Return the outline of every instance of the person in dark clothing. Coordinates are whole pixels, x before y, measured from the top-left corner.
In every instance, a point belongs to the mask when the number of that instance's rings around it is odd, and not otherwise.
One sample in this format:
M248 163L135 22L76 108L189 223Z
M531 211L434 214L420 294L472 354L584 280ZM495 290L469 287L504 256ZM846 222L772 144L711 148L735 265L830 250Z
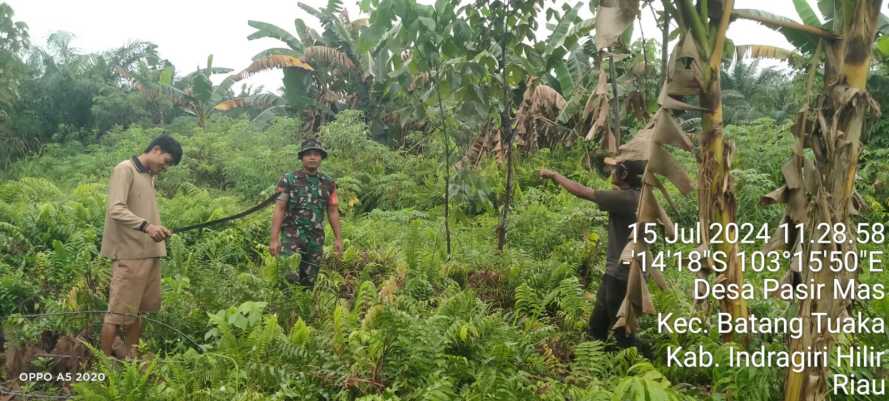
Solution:
M610 328L616 323L618 312L626 294L629 269L627 265L621 264L620 257L622 251L628 242L631 232L631 226L636 222L636 211L640 195L643 173L647 162L636 160L623 160L615 163L611 176L612 182L618 189L612 190L595 190L569 179L554 171L546 169L539 170L539 177L553 180L575 196L595 202L600 208L608 213L608 241L606 263L606 270L597 294L596 304L589 321L588 334L594 339L606 342ZM613 331L616 343L622 348L639 345L633 335L628 335L621 328Z

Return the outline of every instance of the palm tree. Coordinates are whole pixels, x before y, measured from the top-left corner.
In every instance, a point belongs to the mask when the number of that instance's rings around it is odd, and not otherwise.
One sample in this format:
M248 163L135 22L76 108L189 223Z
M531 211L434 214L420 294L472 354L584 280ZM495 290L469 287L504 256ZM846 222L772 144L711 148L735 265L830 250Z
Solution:
M22 51L29 46L27 25L20 21L13 21L14 11L8 4L4 3L0 5L0 37L4 38L0 43L0 71L4 71L0 76L0 138L5 145L0 152L0 168L5 167L6 163L30 150L33 142L32 140L17 134L7 125L7 121L17 99L20 82L28 75L26 65L22 60Z
M786 119L789 115L788 111L797 108L792 98L792 85L788 75L774 67L759 69L759 59L746 63L743 58L738 58L728 69L724 68L722 72L722 92L725 105L725 124L730 124L747 122L764 117L769 117L779 121Z

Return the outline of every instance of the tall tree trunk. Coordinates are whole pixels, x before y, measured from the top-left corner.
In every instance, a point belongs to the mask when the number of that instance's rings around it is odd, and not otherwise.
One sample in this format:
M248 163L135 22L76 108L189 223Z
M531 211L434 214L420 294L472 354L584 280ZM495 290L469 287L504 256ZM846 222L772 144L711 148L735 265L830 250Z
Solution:
M645 170L639 205L637 211L637 226L654 223L663 225L667 238L675 234L671 220L659 205L653 191L660 188L669 203L669 198L656 176L665 176L685 195L693 189L691 181L682 168L672 158L666 148L667 143L691 151L694 146L678 126L673 114L680 111L697 111L703 113L703 130L700 135L699 197L700 209L699 215L705 241L710 237L708 230L710 223L718 223L724 226L735 222L735 203L730 175L731 159L731 145L727 143L723 134L722 107L720 92L720 64L734 0L704 0L696 7L691 0L663 0L663 4L668 13L675 18L682 32L673 54L665 68L666 78L658 100L661 106L650 128L652 137L646 140L641 131L627 145L627 150L634 141L634 148L648 147L648 164ZM626 297L620 309L615 327L623 327L630 332L638 331L638 315L654 313L654 307L641 274L644 262L638 255L646 254L647 245L636 241L623 252L635 255L630 261L630 270ZM712 251L722 251L730 265L718 280L723 283L741 284L743 278L737 260L737 245L728 244ZM726 301L721 304L721 309L737 317L747 317L746 303L738 301ZM684 97L699 95L699 107L684 103ZM661 287L666 286L655 270L652 276ZM718 239L724 240L730 234L723 232ZM710 244L705 242L703 246L709 248ZM701 255L704 262L706 255Z
M874 38L882 0L859 0L850 7L852 15L844 16L840 39L826 43L827 55L825 62L825 88L813 106L803 107L794 129L800 150L805 143L812 148L816 160L809 166L802 166L802 176L806 178L808 210L812 210L805 222L806 231L810 232L820 224L827 224L833 233L835 227L844 227L846 233L855 233L850 214L856 209L853 200L855 193L854 183L861 146L860 141L866 113L876 105L865 90ZM825 328L825 320L836 320L848 315L852 300L843 298L833 291L835 282L843 286L857 278L858 272L843 271L838 274L826 268L813 273L804 259L801 274L802 281L825 285L825 292L820 299L802 299L798 312L804 323L803 334L799 340L790 340L790 350L795 353L821 349L831 354L835 339L831 333L817 330L816 316L822 316L821 328ZM785 384L785 401L822 401L827 398L829 366L811 366L798 373L788 369ZM813 255L824 266L831 266L829 255L833 252L843 255L856 252L855 242L810 243L807 239L800 242L804 255ZM826 121L825 125L818 124L818 120Z
M667 65L669 56L668 53L669 36L670 16L668 9L664 9L663 12L662 37L661 48L661 76L658 88L661 88L666 80L667 74Z
M436 93L441 122L441 126L444 149L445 182L444 187L444 217L443 215L446 243L447 259L450 260L452 251L451 240L451 236L449 224L449 195L450 173L450 150L449 137L447 129L447 124L441 94L438 83L436 83ZM438 77L438 82L441 82L440 70L436 67L436 74Z
M609 53L608 57L609 67L609 79L611 83L613 99L612 101L613 105L612 110L612 127L615 137L615 143L619 146L622 142L621 116L619 95L615 67L613 60L613 54ZM645 51L643 45L643 55Z
M503 250L506 244L508 228L508 215L511 208L514 182L513 171L513 141L514 137L512 128L511 113L511 96L507 75L507 45L506 22L509 12L509 0L506 0L504 7L504 13L501 19L501 41L500 45L501 49L501 58L500 62L501 72L501 77L503 84L503 108L501 112L501 141L506 148L505 155L506 159L507 181L500 212L500 219L497 229L497 246L499 251Z
M197 120L197 123L200 128L205 129L206 127L206 114L200 106L199 106L195 108Z
M690 0L679 0L677 6L682 13L676 17L690 30L698 48L704 51L708 61L702 68L702 90L700 94L700 105L704 109L700 137L701 159L699 165L698 187L699 207L699 219L705 244L712 238L721 240L717 247L711 251L724 253L727 264L726 270L718 275L717 281L726 284L740 286L743 282L743 275L738 257L738 245L727 238L737 238L737 231L728 225L736 222L736 205L731 174L732 145L724 138L720 80L720 66L734 0L701 2L700 7L693 7ZM729 314L734 318L744 318L748 315L746 302L742 299L721 299L720 311ZM721 236L713 237L709 230L712 223L722 225ZM722 335L725 341L732 341L732 333Z
M720 66L734 0L701 0L697 7L692 0L664 0L663 4L668 13L675 18L682 32L673 57L666 68L667 79L659 97L660 108L651 129L655 139L650 141L649 163L646 168L637 215L637 225L657 222L663 225L667 236L672 236L672 224L652 193L655 188L662 188L655 175L667 176L684 195L692 190L692 185L684 170L673 161L663 146L668 143L692 150L692 145L676 125L672 112L682 110L703 112L703 129L700 135L700 160L698 185L701 229L705 244L700 244L709 250L710 223L718 223L726 229L736 220L736 204L730 175L732 148L723 135L723 123L720 87ZM624 327L631 332L638 330L638 315L654 312L641 271L643 262L635 256L630 262L630 276L626 298L619 312L616 327ZM710 251L721 251L728 266L718 278L718 282L740 286L743 282L741 267L738 262L738 247L726 239L736 237L733 231L721 230L719 247ZM747 307L744 300L726 300L720 302L720 309L736 318L747 317ZM675 97L691 96L695 94L699 96L700 107L692 106ZM633 243L631 249L634 255L644 254L645 244ZM730 333L723 337L727 340L733 339Z
M723 240L718 249L727 255L728 269L718 277L716 281L737 285L739 289L743 282L743 271L739 263L737 242L725 240L729 238L738 238L736 226L736 202L732 186L731 167L733 145L726 142L724 135L720 80L720 68L725 40L725 36L729 23L734 0L727 0L722 4L723 12L720 19L716 24L718 32L709 62L710 78L708 89L701 99L703 104L708 104L713 112L704 114L701 141L702 147L706 149L699 180L701 206L700 217L704 227L708 227L710 222L719 222L722 226ZM746 318L748 314L746 302L742 299L725 299L720 302L721 311L729 314L734 318ZM729 333L723 336L725 340L731 340L733 336ZM714 170L705 165L709 161Z

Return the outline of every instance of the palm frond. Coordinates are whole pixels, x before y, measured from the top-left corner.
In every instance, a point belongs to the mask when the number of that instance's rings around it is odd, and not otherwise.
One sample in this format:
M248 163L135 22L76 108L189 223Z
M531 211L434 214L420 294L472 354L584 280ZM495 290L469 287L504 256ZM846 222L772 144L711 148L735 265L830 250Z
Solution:
M795 47L799 48L805 52L810 52L815 50L819 39L832 40L838 39L838 35L823 29L819 27L803 24L782 16L759 10L747 9L737 9L732 11L732 17L755 21L765 26L778 31L784 35Z
M300 19L296 19L294 23L297 34L304 46L311 46L321 41L321 37L319 33L313 29L307 26L304 21Z
M369 26L369 19L367 18L363 18L352 21L349 23L353 31L356 31L361 28Z
M323 19L324 17L322 12L315 8L307 4L302 2L297 2L297 6L309 14L319 19Z
M276 117L282 116L286 115L287 106L283 105L278 105L267 108L255 117L252 121L252 123L258 126L262 127L268 124Z
M237 80L242 80L259 72L271 69L292 68L297 68L309 71L314 71L313 67L304 61L296 57L281 55L273 55L265 58L256 60L243 70L237 74Z
M223 99L230 96L229 92L234 84L239 80L236 75L230 75L223 80L219 85L213 87L212 92L212 99Z
M291 48L295 50L300 50L303 46L301 42L294 36L285 30L273 24L259 21L249 20L248 25L256 29L257 31L248 36L248 40L252 40L262 38L272 38L280 40L286 43Z
M334 48L326 46L311 46L306 49L303 56L305 61L313 65L327 65L344 70L350 70L355 68L355 65L349 57L343 52Z
M238 108L247 107L251 107L261 109L266 109L273 106L280 105L283 101L282 97L269 93L263 93L255 95L230 99L217 103L213 108L218 111L227 111Z
M794 51L785 49L779 47L766 45L740 45L735 48L737 59L751 58L752 59L771 59L784 61L795 67L801 67L805 65L806 61L802 55Z
M234 71L234 69L222 67L212 67L210 68L200 68L193 72L181 78L179 81L190 81L194 79L198 74L206 75L206 76L218 74L226 74Z
M251 60L258 60L266 58L270 56L282 55L300 58L300 54L296 51L292 49L286 48L269 48L258 53L251 58Z
M172 86L153 84L136 83L135 85L136 89L151 96L162 97L169 100L178 107L180 107L190 114L194 114L194 105L190 94Z

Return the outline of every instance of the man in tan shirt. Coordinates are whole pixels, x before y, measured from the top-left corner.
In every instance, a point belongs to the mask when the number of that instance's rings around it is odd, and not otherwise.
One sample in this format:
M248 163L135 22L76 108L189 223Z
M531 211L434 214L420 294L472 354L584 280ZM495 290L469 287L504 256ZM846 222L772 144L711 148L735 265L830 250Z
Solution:
M123 329L127 356L132 357L142 331L142 319L135 317L140 313L158 311L160 306L160 257L166 256L165 239L171 235L170 231L161 225L155 195L155 177L169 166L178 164L182 155L181 145L170 136L163 135L154 139L142 154L123 161L114 167L109 183L106 217L100 255L113 259L108 312L105 317L101 335L102 351L112 356L112 347L119 328Z

